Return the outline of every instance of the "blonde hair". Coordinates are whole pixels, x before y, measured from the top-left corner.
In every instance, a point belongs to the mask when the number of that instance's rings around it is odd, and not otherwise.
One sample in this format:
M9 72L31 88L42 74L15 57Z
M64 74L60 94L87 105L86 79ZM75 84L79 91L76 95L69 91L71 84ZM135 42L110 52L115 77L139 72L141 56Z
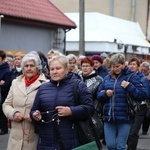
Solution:
M107 67L108 68L110 68L110 58L105 58L103 61L103 65Z
M22 58L26 55L21 52L17 52L14 56L14 59L16 57L20 57Z
M49 68L51 64L51 63L56 60L60 62L65 68L68 68L68 63L69 65L67 57L63 55L59 55L61 56L54 56L49 62Z
M46 54L48 55L52 54L56 55L60 55L60 52L58 50L52 49Z
M115 54L111 56L110 61L110 65L119 63L120 64L124 64L125 62L125 56L124 55L119 53L120 54Z

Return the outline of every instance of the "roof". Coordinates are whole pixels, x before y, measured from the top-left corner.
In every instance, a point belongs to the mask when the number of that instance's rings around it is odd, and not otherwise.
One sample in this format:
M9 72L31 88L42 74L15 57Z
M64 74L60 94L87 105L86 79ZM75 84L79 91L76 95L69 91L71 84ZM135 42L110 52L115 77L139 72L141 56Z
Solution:
M132 45L144 47L150 47L150 43L146 40L146 38L141 29L139 24L135 22L128 21L126 20L113 17L99 13L93 12L88 12L90 13L85 13L85 42L113 42L114 44L114 40L117 39L117 41L118 41L127 45ZM74 30L72 30L66 34L66 41L71 42L79 41L79 13L64 13L77 24L77 28Z
M15 17L29 20L41 22L51 24L58 25L62 26L67 29L74 28L76 28L76 24L63 13L54 5L52 3L50 0L2 0L4 1L0 1L0 15ZM5 20L5 17L4 18Z

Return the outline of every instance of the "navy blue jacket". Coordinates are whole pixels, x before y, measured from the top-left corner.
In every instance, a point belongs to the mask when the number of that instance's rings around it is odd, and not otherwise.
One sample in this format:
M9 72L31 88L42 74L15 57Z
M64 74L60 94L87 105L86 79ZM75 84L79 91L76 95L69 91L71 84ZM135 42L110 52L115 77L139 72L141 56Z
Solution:
M96 71L97 74L103 78L105 78L105 76L107 76L109 71L110 71L108 68L103 65L101 65Z
M136 100L140 101L146 98L147 96L145 92L145 89L138 75L134 74L130 79L129 82L131 83L124 89L125 88L121 87L121 83L124 79L126 82L128 78L132 71L127 67L126 68L122 70L121 74L116 78L112 77L114 76L109 75L105 77L103 82L102 83L99 87L97 95L98 100L104 104L103 111L103 117L104 121L119 121L130 122L134 119L129 118L127 111L127 107L126 92L127 90ZM113 90L114 92L113 96L112 97L108 97L106 94L107 89L108 90Z
M145 87L145 91L147 95L147 99L150 99L150 83L146 76L140 71L139 70L136 74L140 77L141 81L142 82L144 87ZM143 100L144 100L144 99L143 98Z
M12 67L11 74L11 81L12 83L13 79L17 79L15 78L23 74L22 71L22 69L19 73L16 68L15 66L13 69Z
M150 99L150 83L146 76L140 71L139 70L136 74L140 77L141 81L142 82L144 87L145 87L145 91L147 95L147 98L145 99L142 98L143 101L146 100ZM144 109L144 110L138 113L137 115L140 116L145 116L147 109ZM142 108L143 106L142 105L145 105L146 108L146 103L145 102L143 103L142 101L141 105Z
M5 81L5 84L3 85L1 85L1 95L2 97L1 102L3 103L5 100L7 96L8 92L10 88L11 83L10 78L10 72L8 63L4 62L6 63L2 63L0 66L0 81L3 80Z
M81 106L75 106L74 101L74 88L75 82L77 78L75 74L73 73L69 73L66 78L62 79L60 82L56 82L51 79L50 78L50 82L44 83L39 89L35 98L35 100L30 114L33 121L36 121L32 118L32 114L33 114L35 110L39 110L40 112L44 112L52 110L55 110L56 105L57 106L68 106L70 107L72 112L72 116L68 117L59 117L60 122L58 125L56 120L56 124L61 134L62 139L65 146L66 150L71 150L71 149L80 145L78 138L75 122L76 120L80 119L84 119L88 116L84 110ZM58 143L56 139L56 136L52 123L42 123L41 121L41 128L40 130L38 144L37 149L40 150L60 150L59 144ZM81 105L86 105L88 109L91 113L92 115L94 112L94 108L92 99L92 95L89 91L85 84L81 81L78 86L78 94L79 100ZM50 112L52 113L44 114L42 115L42 119L46 121L48 121L52 120L52 116L58 112Z

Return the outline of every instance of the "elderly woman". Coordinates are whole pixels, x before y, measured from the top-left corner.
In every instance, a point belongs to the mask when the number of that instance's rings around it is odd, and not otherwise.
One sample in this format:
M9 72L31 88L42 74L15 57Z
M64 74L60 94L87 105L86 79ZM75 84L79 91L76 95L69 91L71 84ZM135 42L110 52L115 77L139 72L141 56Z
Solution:
M74 54L71 54L67 55L67 58L69 62L69 71L71 72L78 73L79 71L78 67L77 66L77 58Z
M142 98L141 100L143 100L141 103L140 106L141 111L135 116L135 120L133 124L132 125L129 136L128 141L128 146L127 150L136 150L137 148L139 136L139 132L141 128L142 122L143 124L144 117L146 114L146 107L147 109L146 103L147 102L143 101L147 99ZM128 66L130 69L138 75L145 88L145 91L148 97L146 98L149 98L150 92L150 86L149 82L147 78L140 70L140 59L139 59L136 57L132 57L129 61Z
M49 64L50 70L50 74L51 78L50 81L42 85L39 90L36 96L33 106L31 110L31 118L37 123L41 124L41 130L40 128L37 150L43 150L41 149L50 150L56 150L54 149L61 150L59 149L65 150L69 150L80 145L78 137L77 129L75 124L76 120L86 119L87 114L84 109L81 105L85 105L91 114L95 113L94 112L94 108L92 100L92 95L87 88L85 84L81 81L78 85L78 89L77 91L79 99L80 105L75 106L74 97L74 87L77 79L77 75L69 71L68 66L68 61L66 56L57 56L53 57ZM59 143L61 142L57 140L58 138L57 129L58 128L64 147Z
M140 67L140 71L143 72L143 73L147 78L149 82L148 82L150 86L150 63L146 61L145 61L141 63ZM145 116L144 119L142 126L142 132L143 130L142 134L145 135L146 135L149 129L150 123L150 119ZM148 103L150 106L150 97L149 99L149 103Z
M63 55L57 50L53 49L51 49L47 54L47 60L48 62L53 58L51 57Z
M10 90L6 99L3 105L3 110L7 118L11 119L12 121L12 127L10 131L10 133L7 150L36 150L37 143L38 137L34 132L34 129L32 121L31 121L29 113L33 103L35 95L36 95L38 89L42 83L46 81L45 77L42 73L41 75L42 68L40 59L37 53L33 51L24 56L21 63L21 67L24 74L20 76L13 80Z
M133 118L130 118L128 114L128 107L127 102L126 91L130 93L131 97L132 95L134 99L140 101L146 97L145 89L142 84L138 75L134 74L130 79L128 83L127 78L130 76L132 72L129 68L125 66L125 58L123 54L113 54L110 60L111 68L110 74L104 78L104 79L98 90L97 97L100 102L104 104L103 110L104 128L106 143L108 150L126 150L126 145L129 134L133 120Z
M89 90L90 90L93 95L93 99L94 97L93 101L95 99L97 98L97 91L98 87L101 83L103 79L98 75L97 74L93 67L94 66L94 62L92 58L90 57L86 57L82 59L81 62L82 73L80 75L83 81L87 86Z

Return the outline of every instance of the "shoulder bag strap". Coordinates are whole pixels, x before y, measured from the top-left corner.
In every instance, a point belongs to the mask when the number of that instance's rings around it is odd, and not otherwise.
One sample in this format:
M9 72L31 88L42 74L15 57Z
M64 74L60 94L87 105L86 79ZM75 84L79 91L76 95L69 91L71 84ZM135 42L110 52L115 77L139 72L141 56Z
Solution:
M127 79L128 82L130 79L135 73L130 73Z
M53 122L52 120L53 127L56 135L57 141L61 149L61 150L65 150L65 147L63 142L62 139L60 132L56 124L55 119Z
M91 131L92 131L95 138L96 143L99 149L100 150L102 150L102 146L98 136L98 134L95 129L92 119L91 115L90 114L90 113L85 105L81 105L81 108L82 106L87 113L89 121L89 123L91 127ZM80 103L78 97L77 91L79 82L81 81L77 79L74 86L74 99L75 105L79 105Z

